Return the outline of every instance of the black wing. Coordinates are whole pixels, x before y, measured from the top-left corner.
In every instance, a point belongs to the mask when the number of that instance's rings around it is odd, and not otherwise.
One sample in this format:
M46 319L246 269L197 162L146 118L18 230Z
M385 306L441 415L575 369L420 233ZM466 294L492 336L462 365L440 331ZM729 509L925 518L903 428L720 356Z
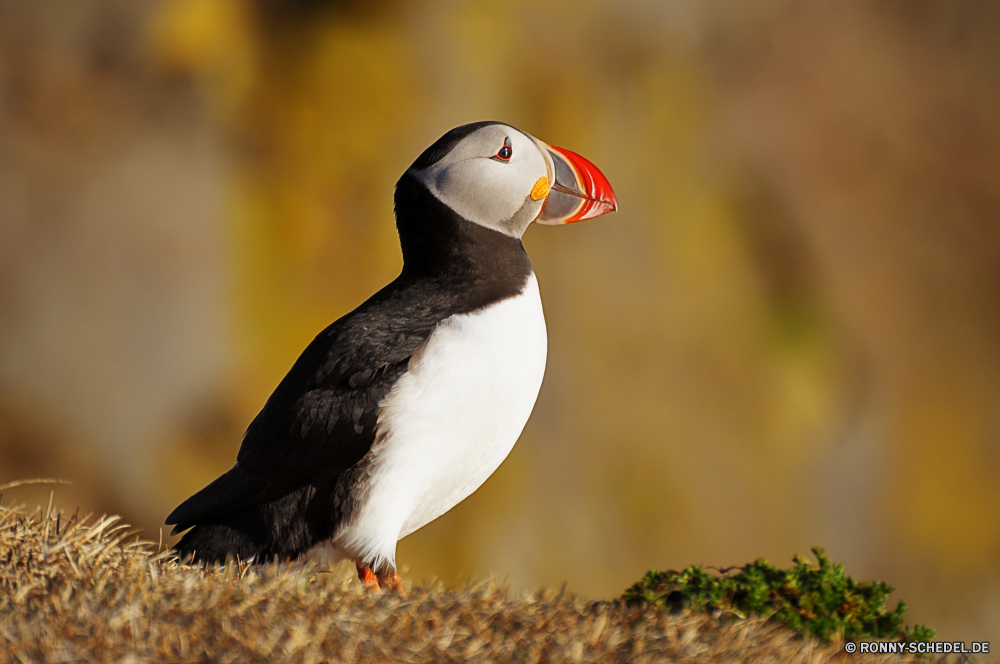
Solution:
M369 452L375 440L379 405L405 370L410 357L418 350L436 326L450 311L433 292L421 293L421 287L405 287L397 280L319 334L306 348L247 429L237 459L237 465L172 511L166 521L177 533L204 519L218 516L266 501L273 501L301 487L326 483L357 463Z

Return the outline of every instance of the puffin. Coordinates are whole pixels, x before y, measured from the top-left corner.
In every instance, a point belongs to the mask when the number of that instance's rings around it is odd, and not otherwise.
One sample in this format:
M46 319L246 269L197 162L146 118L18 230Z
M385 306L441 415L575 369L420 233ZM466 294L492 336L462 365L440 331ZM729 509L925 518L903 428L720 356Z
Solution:
M175 534L185 532L174 548L179 558L190 563L219 564L230 558L253 562L304 558L326 565L353 560L361 581L368 589L404 592L396 567L396 543L438 517L475 491L504 461L526 424L541 387L547 354L546 329L536 276L520 239L530 224L558 225L581 221L617 210L617 199L606 177L591 162L574 152L548 144L503 122L487 121L463 125L446 132L414 161L395 184L394 209L404 267L397 278L318 334L297 359L245 431L234 466L177 507L165 520Z

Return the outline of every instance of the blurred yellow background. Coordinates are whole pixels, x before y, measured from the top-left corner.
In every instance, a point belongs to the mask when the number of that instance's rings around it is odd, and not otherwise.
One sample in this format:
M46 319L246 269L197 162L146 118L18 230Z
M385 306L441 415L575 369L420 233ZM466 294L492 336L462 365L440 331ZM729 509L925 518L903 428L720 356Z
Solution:
M233 463L242 431L314 334L394 277L401 264L392 215L393 182L422 150L452 126L483 119L504 120L550 143L579 152L599 166L615 187L621 212L565 228L532 228L524 239L540 282L549 327L550 357L540 399L518 446L497 473L473 497L399 545L404 577L462 582L495 574L521 589L556 584L594 597L613 598L649 568L740 564L762 556L780 564L820 544L855 577L890 581L910 606L908 621L926 622L947 638L1000 641L1000 23L1000 4L983 1L796 2L495 0L491 3L297 0L0 0L0 482L45 474L75 480L54 490L62 508L119 513L155 541L167 512ZM4 502L47 503L50 486L7 491Z

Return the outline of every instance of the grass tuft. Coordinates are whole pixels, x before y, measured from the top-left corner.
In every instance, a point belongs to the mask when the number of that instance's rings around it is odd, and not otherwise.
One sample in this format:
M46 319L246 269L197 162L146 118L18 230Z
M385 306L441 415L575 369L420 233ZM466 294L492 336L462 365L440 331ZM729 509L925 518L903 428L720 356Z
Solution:
M832 639L855 641L870 639L897 639L907 641L929 641L934 637L935 631L923 625L904 627L906 604L901 600L893 611L886 611L885 602L894 589L885 582L860 582L845 574L843 565L831 563L823 548L813 548L817 566L798 554L793 558L795 566L782 570L762 559L740 568L731 568L716 574L694 564L682 571L652 571L626 591L622 599L632 606L652 606L676 612L688 610L697 612L716 611L742 618L755 614L783 623L804 636L813 636L828 642ZM739 569L738 574L728 575L733 569Z

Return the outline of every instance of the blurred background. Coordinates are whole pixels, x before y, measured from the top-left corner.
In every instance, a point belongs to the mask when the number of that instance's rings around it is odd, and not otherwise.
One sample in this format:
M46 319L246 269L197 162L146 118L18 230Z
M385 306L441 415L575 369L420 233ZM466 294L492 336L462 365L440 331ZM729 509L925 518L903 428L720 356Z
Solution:
M549 326L550 352L545 382L531 421L509 459L476 495L400 544L398 557L408 578L463 582L496 574L517 589L559 584L592 597L613 598L650 568L741 564L762 556L781 565L818 544L857 578L888 580L909 605L908 621L929 623L945 638L1000 641L1000 28L1000 5L989 0L851 2L587 1L83 0L0 0L0 482L36 476L69 477L75 484L54 488L63 509L121 514L155 542L167 512L233 463L242 432L299 353L317 332L397 275L401 262L392 216L393 183L420 151L452 126L482 119L501 119L596 162L615 187L622 212L568 227L530 229L524 241L539 278ZM47 503L48 486L9 490L4 502Z

